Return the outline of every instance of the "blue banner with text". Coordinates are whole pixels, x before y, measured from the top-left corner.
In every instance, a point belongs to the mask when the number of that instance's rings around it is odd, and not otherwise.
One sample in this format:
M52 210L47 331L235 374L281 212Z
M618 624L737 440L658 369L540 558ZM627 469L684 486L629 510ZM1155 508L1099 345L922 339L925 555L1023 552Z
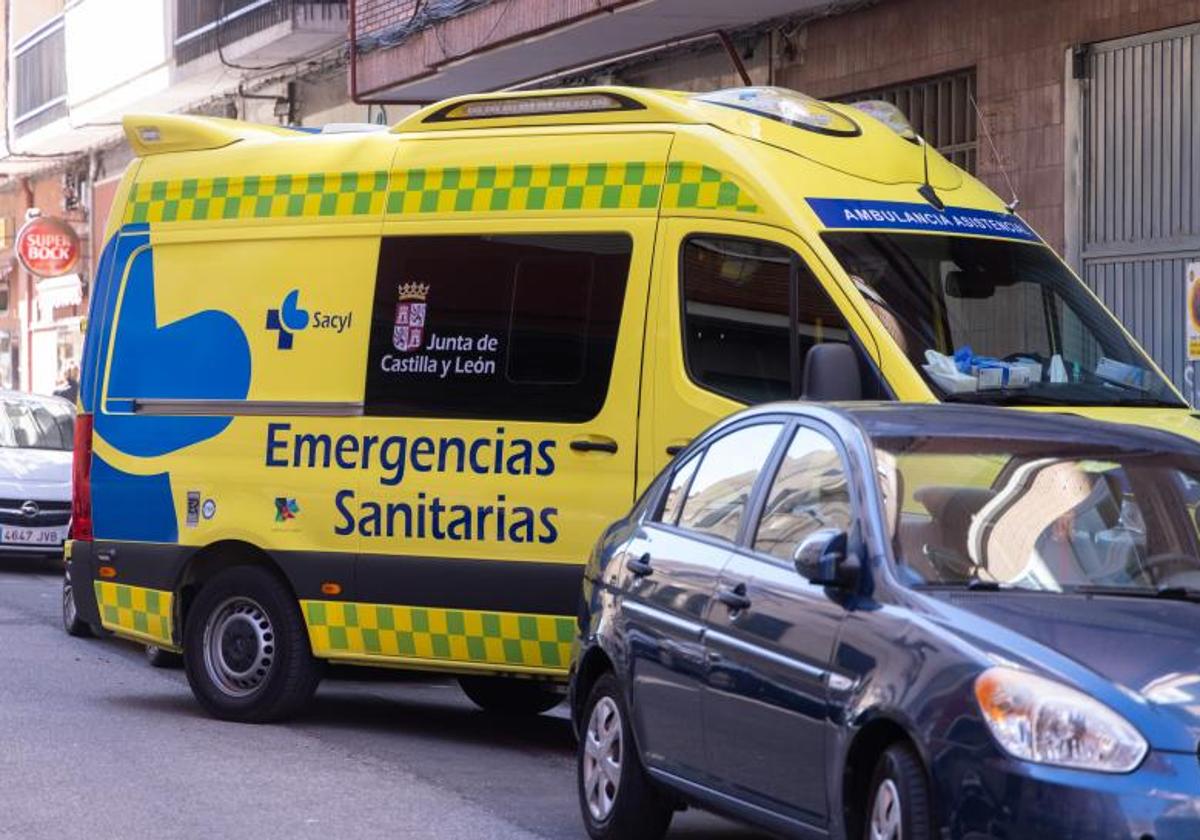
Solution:
M927 204L918 203L826 198L808 198L807 202L826 227L832 229L877 229L985 235L1034 242L1041 241L1036 233L1015 214L949 206L940 211Z

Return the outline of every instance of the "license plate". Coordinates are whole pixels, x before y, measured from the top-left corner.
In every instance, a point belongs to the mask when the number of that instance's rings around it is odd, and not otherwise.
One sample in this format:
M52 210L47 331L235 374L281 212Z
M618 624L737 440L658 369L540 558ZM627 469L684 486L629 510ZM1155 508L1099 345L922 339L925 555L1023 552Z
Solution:
M57 546L64 542L66 535L66 528L39 528L12 526L4 526L0 531L0 543L8 544Z

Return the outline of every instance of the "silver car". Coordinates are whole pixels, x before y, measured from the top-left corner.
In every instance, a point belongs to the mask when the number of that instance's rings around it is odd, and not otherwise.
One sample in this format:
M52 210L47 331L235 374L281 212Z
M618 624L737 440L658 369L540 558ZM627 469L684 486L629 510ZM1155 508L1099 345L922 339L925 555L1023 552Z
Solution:
M0 390L0 555L28 554L61 557L71 515L71 485L74 408L67 400Z

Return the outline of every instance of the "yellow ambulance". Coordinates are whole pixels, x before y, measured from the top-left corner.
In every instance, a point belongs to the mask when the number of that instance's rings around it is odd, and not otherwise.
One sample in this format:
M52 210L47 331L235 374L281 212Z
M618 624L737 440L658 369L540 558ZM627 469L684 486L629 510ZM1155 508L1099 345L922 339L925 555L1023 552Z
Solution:
M460 97L423 109L389 130L294 130L189 116L131 116L124 123L137 158L122 179L92 291L77 430L68 614L75 631L97 628L183 655L194 695L212 715L257 722L285 717L312 695L324 661L449 671L484 709L537 712L556 702L569 667L582 565L599 533L698 430L743 405L782 398L941 400L1032 406L1197 433L1187 405L1139 346L1025 223L988 189L930 149L892 108L831 104L773 87L696 94L604 87Z

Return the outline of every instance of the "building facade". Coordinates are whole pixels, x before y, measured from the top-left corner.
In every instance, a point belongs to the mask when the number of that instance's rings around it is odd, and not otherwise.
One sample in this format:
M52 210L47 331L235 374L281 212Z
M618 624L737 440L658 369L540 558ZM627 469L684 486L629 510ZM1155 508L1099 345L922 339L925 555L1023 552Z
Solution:
M425 0L356 0L351 16L355 91L362 100L412 100L442 93L452 83L492 88L599 82L704 90L743 84L735 64L717 39L698 35L723 27L753 83L786 86L829 100L880 98L899 103L918 132L1007 200L1017 200L1022 216L1057 249L1153 355L1171 378L1195 401L1192 368L1185 351L1184 287L1187 263L1200 260L1200 0L844 0L840 2L749 0L726 4L701 0L598 0L549 4L536 0Z
M3 87L5 140L0 152L0 388L52 392L81 350L90 287L116 185L131 157L120 127L121 115L132 112L196 112L285 125L366 119L368 108L350 103L345 81L347 0L0 0L7 84ZM13 249L15 235L31 212L63 220L75 229L83 258L69 276L38 278L20 266Z

